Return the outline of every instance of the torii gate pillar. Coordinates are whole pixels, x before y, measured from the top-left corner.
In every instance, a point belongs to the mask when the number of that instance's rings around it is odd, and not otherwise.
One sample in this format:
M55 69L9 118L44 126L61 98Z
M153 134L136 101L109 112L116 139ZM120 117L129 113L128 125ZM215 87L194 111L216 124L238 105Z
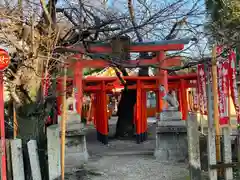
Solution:
M160 67L158 70L158 74L157 74L159 78L159 86L162 85L163 85L167 93L168 91L168 74L166 70L162 70ZM158 90L157 90L158 106L157 112L159 113L162 112L162 111L164 107L164 100L162 100L162 99L164 95L163 93ZM158 57L159 64L164 67L165 61L164 62L165 54L164 52L160 52L159 56Z

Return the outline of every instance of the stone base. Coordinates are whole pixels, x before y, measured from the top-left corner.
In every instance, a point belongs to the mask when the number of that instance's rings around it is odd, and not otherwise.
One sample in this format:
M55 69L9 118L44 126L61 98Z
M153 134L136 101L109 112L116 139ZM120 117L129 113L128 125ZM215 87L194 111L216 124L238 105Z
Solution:
M87 163L89 157L86 145L86 142L85 135L80 134L78 135L70 136L66 136L66 140L65 159L65 163L66 173L69 169L69 171L72 171L72 169L80 168L83 164Z
M185 133L167 133L161 134L163 133L157 133L156 136L156 146L154 154L155 158L162 161L170 161L174 162L185 161L187 158L188 151L187 146L187 134Z
M170 120L164 121L166 120L160 120L157 125L156 130L156 145L155 152L154 154L156 158L162 161L174 161L172 162L185 161L186 159L188 154L187 133L186 125L185 121L179 120Z
M66 172L67 172L80 167L88 161L88 153L87 149L86 144L85 134L83 130L84 126L82 123L73 123L68 122L66 125L66 131L65 162ZM60 143L61 133L59 125L58 124L56 125L52 125L47 128L48 148L49 173L50 175L49 179L52 180L55 178L59 177L61 173L60 168Z

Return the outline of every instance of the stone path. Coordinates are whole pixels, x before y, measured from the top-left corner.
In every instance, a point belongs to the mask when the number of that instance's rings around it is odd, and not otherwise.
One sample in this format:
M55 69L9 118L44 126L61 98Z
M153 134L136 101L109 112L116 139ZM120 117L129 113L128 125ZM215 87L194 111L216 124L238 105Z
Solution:
M147 180L145 179L154 180L185 180L187 173L186 165L182 164L174 164L157 162L154 158L150 156L139 155L133 155L129 156L118 156L104 157L94 162L90 162L89 165L97 167L98 170L102 172L101 176L92 177L92 180Z
M154 119L150 119L148 122L149 126L149 140L141 144L136 144L135 140L111 140L107 146L102 144L96 140L96 130L90 128L87 133L87 146L90 157L89 162L81 169L76 169L76 172L70 174L66 176L65 180L147 180L145 179L154 180L189 180L189 174L188 167L187 163L181 162L183 163L163 162L157 161L153 156L155 145L155 128ZM116 118L113 118L110 122L110 136L113 136L115 130Z
M66 179L73 180L77 179L84 180L147 180L145 179L154 180L186 180L188 175L187 164L183 163L160 162L156 160L153 156L154 149L155 145L155 128L154 121L151 120L149 123L149 140L142 144L138 144L133 140L110 140L108 147L96 141L96 130L89 130L87 134L87 145L90 157L88 164L84 168L84 170L77 170L77 172ZM115 129L116 119L112 119L110 123L110 136L113 136Z

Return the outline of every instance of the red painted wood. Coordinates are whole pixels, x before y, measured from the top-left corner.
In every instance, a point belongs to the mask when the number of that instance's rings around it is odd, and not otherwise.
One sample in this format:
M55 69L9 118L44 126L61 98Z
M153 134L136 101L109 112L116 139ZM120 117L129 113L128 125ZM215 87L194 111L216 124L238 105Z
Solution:
M103 68L107 67L111 65L108 61L100 59L89 60L81 59L81 65L85 68ZM129 60L131 61L127 60L123 61L125 65L124 66L128 65L130 67L141 66L145 66L156 65L160 62L157 61L157 58L152 58L154 59L147 59ZM172 65L172 66L176 66L180 65L181 62L180 57L174 57L167 59L165 65L163 66L161 65L162 68L164 68L168 67ZM76 58L75 56L74 58Z
M1 137L1 180L7 180L6 161L6 148L5 133L5 129L4 112L4 87L3 72L0 72L0 112L1 110L0 115Z
M137 83L137 91L136 106L136 131L137 135L140 135L141 133L141 112L142 114L141 109L141 105L142 101L141 96L141 87L140 80L138 80Z
M97 108L95 109L96 125L96 130L101 133L102 133L102 119L101 121L102 115L102 109L98 107L101 107L101 97L100 92L97 92L95 97L96 99L96 106Z
M183 114L183 108L182 95L181 88L179 88L178 93L179 107L181 109L179 109L182 114Z
M8 53L9 52L4 51L6 50L0 49L0 71L3 71L4 70L9 66L10 62L10 57Z
M74 79L75 91L76 105L76 109L79 115L81 115L82 107L83 91L82 82L83 84L82 79L82 74L83 68L80 62L77 62L75 67L74 70Z
M102 84L101 95L101 107L98 107L102 109L102 127L103 125L102 130L102 134L104 135L108 135L108 120L107 105L107 97L105 87L105 83L103 80Z
M129 51L132 52L152 52L167 51L171 51L182 50L184 48L184 44L174 44L160 45L156 45L152 44L154 45L138 45L130 46ZM89 52L94 53L110 53L112 52L112 48L109 46L90 46L88 50ZM80 54L85 53L85 50L83 48L79 47L68 47L72 49L74 49L73 48L79 51Z
M143 133L147 132L147 127L148 129L147 124L147 94L145 90L142 90L141 95L141 114L142 112L141 117L141 126L142 130L141 128L141 133Z
M188 108L187 96L186 85L185 80L181 79L180 82L181 89L182 99L182 103L183 107L182 105L183 110L182 117L183 120L187 120Z

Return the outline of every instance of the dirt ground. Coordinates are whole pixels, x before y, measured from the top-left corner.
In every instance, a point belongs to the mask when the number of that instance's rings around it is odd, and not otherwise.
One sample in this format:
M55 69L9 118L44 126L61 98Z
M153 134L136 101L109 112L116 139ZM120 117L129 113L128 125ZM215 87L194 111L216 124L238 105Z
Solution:
M87 134L87 146L90 157L89 162L81 169L76 169L76 172L71 174L66 177L66 179L73 180L77 179L82 180L147 180L184 180L188 179L188 173L187 164L183 163L163 162L156 161L153 155L155 144L155 125L153 120L149 120L149 140L141 144L136 144L135 139L129 140L118 140L110 139L108 146L102 144L96 140L96 131L93 129L89 130ZM110 122L110 137L113 136L115 130L116 118L113 118Z

